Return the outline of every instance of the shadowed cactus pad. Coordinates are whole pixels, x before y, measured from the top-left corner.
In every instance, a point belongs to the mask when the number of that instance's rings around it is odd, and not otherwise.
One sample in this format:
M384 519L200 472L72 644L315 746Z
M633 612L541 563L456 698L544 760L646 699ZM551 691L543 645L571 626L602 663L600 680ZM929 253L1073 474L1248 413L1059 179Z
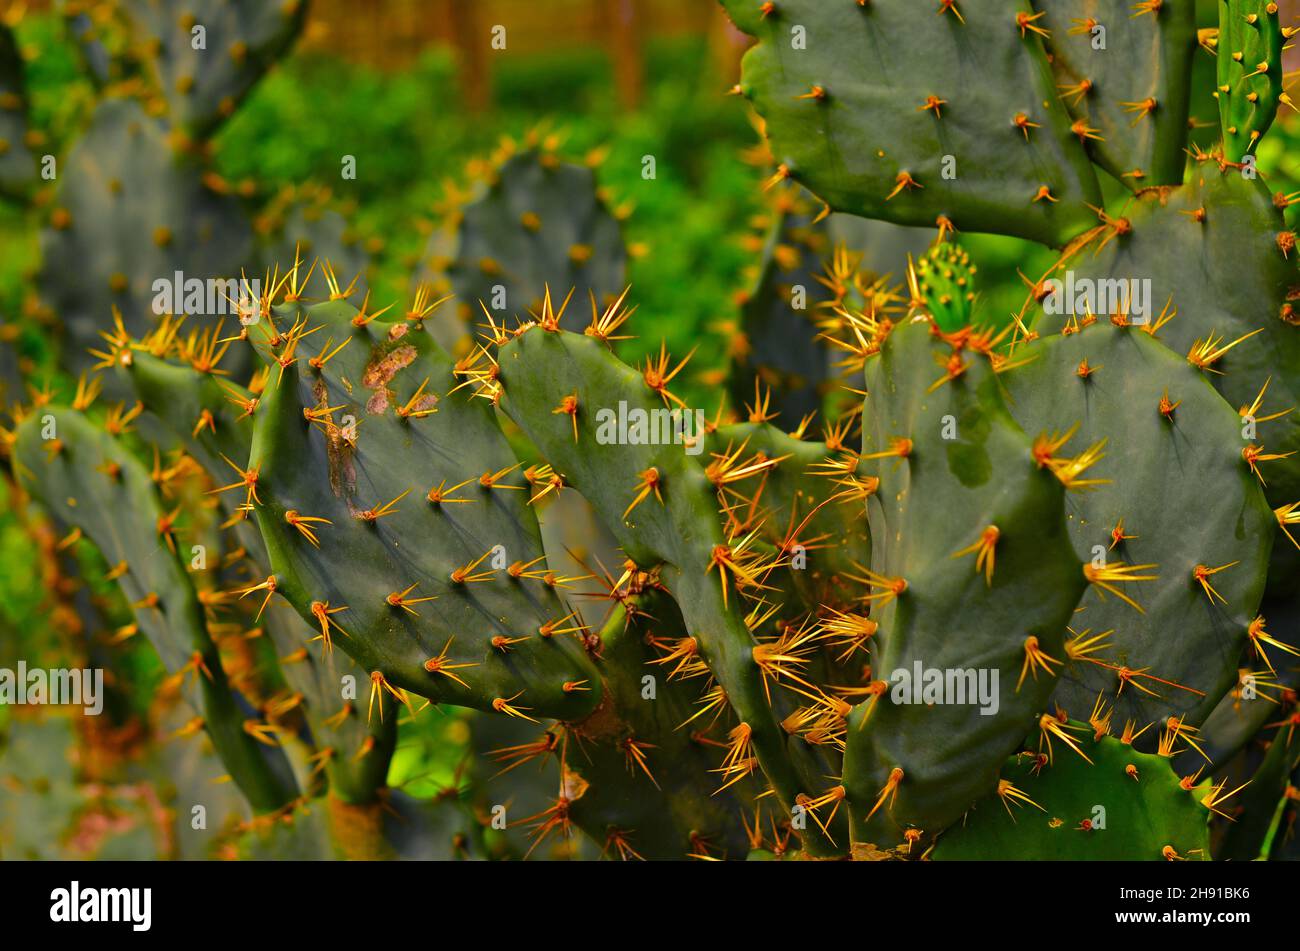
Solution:
M523 147L507 146L489 161L477 164L475 182L453 207L430 241L423 260L428 269L419 280L430 283L436 296L454 295L456 302L431 323L438 342L458 356L472 327L482 322L485 308L499 322L541 311L548 286L563 297L571 288L581 308L592 295L601 307L624 290L627 257L620 221L610 209L597 183L595 168L565 161L545 142L528 142Z
M269 812L284 806L295 794L277 749L274 761L268 760L228 684L216 646L210 637L199 596L178 555L177 512L166 510L148 471L107 432L97 428L76 410L51 407L39 416L29 416L19 428L14 455L31 489L64 523L78 525L120 575L118 583L134 609L137 624L156 648L168 672L186 686L186 696L235 781L258 812ZM119 521L122 512L134 514Z
M670 859L692 854L733 858L745 853L747 842L745 817L755 812L753 779L715 793L722 756L700 734L708 723L692 719L698 714L696 681L672 679L654 645L669 644L689 636L676 604L647 577L637 577L628 587L627 600L612 611L601 632L602 667L609 693L598 709L584 721L565 726L563 795L573 797L567 808L574 821L613 858L634 855L646 859Z
M828 345L820 337L817 323L834 296L821 280L823 262L830 258L831 244L827 225L815 222L814 200L801 189L785 188L774 197L754 284L741 294L739 320L734 327L728 326L732 364L728 381L729 404L736 409L758 407L760 393L770 388L773 396L771 410L790 428L810 413L819 412L833 383L832 358Z
M166 102L169 118L178 128L195 137L205 137L234 112L237 105L280 54L292 44L306 17L308 0L231 0L217 5L188 0L124 0L126 8L140 34L139 40L153 54L148 58L158 90Z
M484 393L497 400L542 452L556 474L586 497L628 556L641 570L658 570L662 584L677 601L691 635L686 660L705 663L741 722L726 741L730 753L720 784L753 775L761 764L783 808L789 811L805 797L819 799L833 786L827 777L835 767L819 749L788 733L779 725L797 705L793 698L766 687L765 652L747 626L743 590L754 593L766 557L750 548L752 539L727 536L717 512L728 472L739 468L740 459L704 466L697 459L703 452L702 410L684 422L678 439L633 440L614 423L620 413L671 422L671 362L664 352L640 373L618 360L602 341L621 323L611 311L581 335L559 329L555 314L500 340L498 355L478 376ZM819 855L847 847L842 811L825 832L810 827L804 843Z
M15 197L24 195L37 179L37 157L31 149L32 140L27 113L28 105L23 63L14 34L7 25L0 23L0 196Z
M152 329L162 314L174 312L176 273L202 287L201 303L188 312L209 316L229 311L225 295L235 295L243 267L252 259L253 232L237 197L216 191L200 160L174 149L163 126L132 100L107 100L97 108L86 134L61 164L60 186L42 241L42 265L37 280L43 303L58 314L67 330L69 362L78 369L88 364L87 349L102 347L100 332L112 328L113 308L118 308L129 331L139 334ZM159 279L173 290L156 302ZM222 281L224 294L217 292L211 281Z
M254 275L268 273L282 263L300 258L304 260L326 262L343 287L352 290L350 298L361 301L367 292L366 272L371 261L360 237L350 225L345 213L347 209L334 202L328 189L307 185L282 189L253 222L262 246Z

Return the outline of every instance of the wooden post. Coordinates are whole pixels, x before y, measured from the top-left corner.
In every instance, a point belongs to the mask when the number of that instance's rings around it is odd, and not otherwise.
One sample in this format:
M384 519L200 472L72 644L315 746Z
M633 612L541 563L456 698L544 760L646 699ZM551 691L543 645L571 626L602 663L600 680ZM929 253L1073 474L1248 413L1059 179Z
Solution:
M389 14L390 26L400 39L400 64L402 68L409 68L418 60L423 44L427 39L422 21L421 5L415 0L401 0L396 17Z
M483 8L491 5L484 0L449 0L447 14L454 46L457 51L462 94L469 110L476 113L486 111L491 101L491 73L489 57L491 19L482 15Z
M644 0L593 0L602 18L607 38L607 48L612 61L615 82L621 105L627 109L636 109L641 103L644 92L645 76L644 31L648 26Z

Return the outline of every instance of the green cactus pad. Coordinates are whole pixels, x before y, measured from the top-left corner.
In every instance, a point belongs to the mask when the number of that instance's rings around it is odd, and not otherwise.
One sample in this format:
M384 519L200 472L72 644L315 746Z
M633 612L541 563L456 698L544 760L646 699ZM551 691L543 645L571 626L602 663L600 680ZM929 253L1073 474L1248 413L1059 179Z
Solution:
M285 681L301 699L316 751L329 782L330 794L347 803L360 805L372 802L385 785L389 765L397 740L397 717L367 718L361 704L370 677L345 652L325 652L321 644L310 640L313 633L285 600L276 597L265 607L264 624L278 656ZM344 686L351 687L358 700L344 700Z
M1263 182L1247 180L1236 170L1221 171L1208 160L1194 167L1188 184L1178 189L1144 191L1113 227L1108 225L1059 265L1062 282L1072 274L1076 299L1089 282L1116 280L1148 282L1115 286L1138 288L1147 302L1147 318L1153 325L1176 311L1158 335L1165 345L1180 355L1193 354L1233 410L1251 407L1267 382L1268 388L1256 413L1253 438L1242 425L1238 449L1261 445L1268 454L1300 453L1300 411L1266 422L1265 418L1300 405L1300 317L1288 299L1296 283L1294 237L1286 228ZM1258 464L1270 504L1276 507L1300 500L1300 458L1299 454ZM1141 319L1128 298L1096 316L1105 319L1127 309L1131 320ZM1048 314L1041 319L1043 332L1056 332L1069 322L1069 317ZM1065 309L1065 300L1053 305L1054 294L1045 301L1056 310Z
M237 295L242 269L252 260L253 232L236 197L213 191L205 181L203 167L190 158L173 151L164 128L132 100L107 100L97 108L86 134L61 164L59 192L42 238L42 265L36 281L44 303L58 315L68 337L67 362L75 369L88 365L87 349L104 347L99 333L113 328L113 308L117 307L128 330L136 335L153 328L160 313L173 312L174 294L160 295L154 283L163 280L174 286L178 272L186 282L229 281L228 288L219 293L215 284L203 284L201 319L208 320L215 312L234 313L224 297Z
M761 484L755 526L767 542L792 560L787 570L802 603L811 611L824 605L847 610L868 590L852 579L871 560L871 540L865 523L860 517L860 502L849 498L822 505L839 487L818 469L842 447L833 450L824 442L794 438L769 423L739 423L719 427L706 439L706 450L710 458L732 453L744 446L744 455L757 454L779 462L736 487L748 495Z
M344 209L333 202L328 189L305 185L284 188L255 221L261 246L258 255L260 263L254 272L260 275L299 257L305 262L318 261L318 267L328 266L343 289L353 288L349 298L359 302L364 298L368 287L366 279L370 258L359 237L349 225Z
M195 0L126 0L125 7L137 32L136 41L144 46L159 92L166 101L171 121L195 138L206 138L223 122L266 71L291 46L307 17L307 0L234 0L218 5L200 3Z
M1201 803L1208 789L1186 790L1164 757L1140 753L1111 736L1098 741L1086 736L1079 741L1091 763L1072 753L1059 754L1053 764L1043 766L1033 753L1011 758L1002 771L1001 781L1033 802L1026 802L1009 792L990 795L974 805L965 820L942 834L931 856L936 860L1101 861L1208 860L1210 847L1208 826L1209 810Z
M609 693L600 707L584 721L567 725L566 767L573 775L563 783L572 799L568 806L573 822L606 850L607 857L619 858L621 845L643 860L680 860L692 854L736 858L749 848L743 817L753 810L751 783L740 783L714 795L721 756L698 739L691 728L702 729L707 723L684 724L699 712L697 687L689 682L671 681L662 665L650 666L661 657L648 644L650 636L667 641L689 636L676 604L664 593L649 587L614 607L601 632L601 667Z
M1263 645L1268 650L1276 668L1273 672L1256 652L1250 651L1238 672L1237 683L1221 700L1200 728L1202 754L1193 750L1186 751L1175 765L1183 772L1191 772L1201 767L1207 756L1212 770L1220 770L1240 752L1267 724L1278 719L1280 700L1284 705L1288 690L1293 693L1300 685L1300 666L1286 650ZM1270 636L1296 650L1300 650L1300 604L1295 597L1283 598L1265 597L1259 614L1266 619Z
M457 300L432 322L432 330L441 346L458 354L468 331L484 321L483 307L499 322L541 310L548 286L561 296L574 289L575 310L584 309L591 294L600 305L624 290L627 257L620 222L605 204L593 168L566 162L542 144L517 153L510 149L485 167L465 202L445 218L445 223L432 235L423 259L426 268L418 275L417 284L430 284L438 297L452 293Z
M1010 416L988 358L963 334L959 346L935 335L929 322L912 322L895 329L867 365L863 436L865 471L880 483L866 504L872 544L873 619L879 624L872 666L884 693L859 705L850 719L843 774L854 819L854 842L893 846L911 829L933 836L958 819L970 803L993 788L1004 758L1040 727L1064 654L1065 631L1085 586L1084 573L1069 540L1063 482L1035 463L1034 442ZM955 690L937 701L922 689L936 670ZM986 703L973 696L979 677L986 677ZM966 672L960 697L953 672Z
M1149 7L1131 0L1033 0L1035 8L1046 13L1041 23L1051 34L1047 44L1057 85L1073 116L1096 131L1090 147L1097 164L1131 188L1182 184L1185 166L1192 64L1197 48L1195 2L1159 3Z
M143 350L131 351L129 362L119 362L114 369L149 414L155 417L185 445L185 449L218 484L226 484L235 473L228 460L241 465L247 462L252 440L252 419L243 408L256 399L248 390L223 376L200 372L173 359L163 359Z
M97 546L109 564L128 566L118 583L135 609L136 621L157 650L166 669L174 675L186 670L187 695L227 768L256 811L263 812L278 810L296 794L264 750L245 729L246 721L225 678L218 650L210 637L196 590L173 545L178 545L167 512L147 469L107 434L74 410L49 406L19 425L14 453L23 483L63 523L78 526Z
M740 539L727 540L717 513L718 499L703 466L657 427L653 443L616 432L620 412L673 426L665 408L670 399L651 388L644 376L619 361L590 331L585 336L538 324L500 346L495 384L501 388L501 405L539 449L552 467L590 502L630 559L645 570L661 566L661 581L677 601L698 648L743 725L746 742L738 747L740 761L757 758L785 809L793 809L799 796L822 797L836 766L800 738L787 736L780 723L794 703L782 689L765 690L763 670L755 660L756 642L744 622L745 608L728 567L726 580L720 584L720 556L728 561L742 557ZM842 809L826 836L810 826L804 838L806 847L818 854L846 849ZM692 412L689 435L704 433ZM662 502L646 479L652 472Z
M962 231L992 231L1061 246L1096 219L1088 206L1101 205L1097 177L1055 84L1029 0L961 3L936 11L913 0L774 0L722 0L736 25L760 41L746 56L741 90L765 118L774 154L786 170L836 210L907 225L933 226L942 215Z
M1070 625L1081 641L1110 632L1088 655L1065 666L1055 700L1076 718L1085 720L1100 694L1113 706L1115 721L1143 725L1177 715L1198 726L1234 682L1250 622L1258 615L1276 520L1241 453L1240 419L1196 368L1138 328L1114 326L1107 320L1066 335L1043 338L1016 351L1018 368L1004 375L1013 414L1028 432L1064 432L1077 424L1076 440L1082 447L1103 443L1104 456L1089 469L1087 478L1105 481L1067 498L1071 534L1079 559L1100 568L1110 563L1153 566L1140 572L1156 580L1113 586L1142 608L1138 610L1112 590L1093 584Z
M362 694L370 676L344 653L326 653L310 629L283 599L275 595L259 613L280 660L280 668L291 689L302 697L305 714L333 794L351 803L368 803L383 786L396 737L396 718L367 718L356 703L348 704L342 698L342 680L347 676ZM115 372L126 376L146 412L161 420L218 485L228 484L235 475L231 464L246 465L251 449L253 418L244 411L257 403L252 393L228 380L143 352L134 352L129 364L119 364ZM247 588L262 582L271 573L262 540L246 521L234 525L250 562L240 587ZM223 495L224 509L232 515L244 499ZM255 603L266 594L254 591Z
M599 696L599 679L578 641L568 634L550 634L570 612L547 581L536 519L528 507L530 492L489 405L458 384L450 358L414 322L363 322L357 308L342 300L302 308L287 306L252 329L258 348L271 357L271 377L256 414L250 467L258 473L259 502L253 506L281 592L318 631L328 604L330 640L390 684L435 700L502 712L507 703L526 715L571 719L589 713ZM299 517L329 521L300 523L305 532L288 521ZM313 424L303 413L328 408ZM288 343L295 322L304 336ZM443 501L429 498L440 487L446 490Z

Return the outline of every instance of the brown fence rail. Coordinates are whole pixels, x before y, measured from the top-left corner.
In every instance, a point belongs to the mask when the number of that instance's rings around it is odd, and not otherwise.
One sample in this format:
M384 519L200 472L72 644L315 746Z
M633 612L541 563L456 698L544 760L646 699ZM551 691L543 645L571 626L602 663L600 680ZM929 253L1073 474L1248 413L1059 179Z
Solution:
M451 46L456 52L467 102L479 108L489 104L493 61L503 56L524 56L586 48L602 48L609 53L620 98L627 106L638 103L644 83L644 46L648 40L665 37L707 36L714 61L725 78L735 77L745 40L729 23L715 0L313 0L303 45L305 49L327 51L346 60L388 70L408 68L430 46ZM44 12L56 7L52 0L0 0L0 10L19 6L32 12ZM505 50L493 46L503 28Z
M610 55L620 96L627 105L639 101L644 80L644 43L653 38L679 36L708 36L720 66L730 74L743 43L713 0L436 0L315 0L306 42L307 48L325 48L346 59L384 68L406 67L430 45L451 45L457 52L466 96L471 105L487 104L493 59L505 55L529 55L589 47L604 48Z

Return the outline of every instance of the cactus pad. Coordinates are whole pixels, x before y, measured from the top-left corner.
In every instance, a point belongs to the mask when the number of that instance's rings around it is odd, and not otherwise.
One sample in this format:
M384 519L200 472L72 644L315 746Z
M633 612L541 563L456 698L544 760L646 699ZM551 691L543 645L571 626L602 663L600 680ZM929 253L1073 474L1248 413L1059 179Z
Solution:
M1068 498L1071 533L1079 558L1098 570L1109 564L1149 567L1135 573L1153 577L1148 582L1092 585L1071 625L1074 645L1092 644L1064 668L1055 700L1077 718L1085 718L1100 693L1113 708L1116 721L1144 724L1176 716L1198 726L1235 680L1242 650L1262 597L1276 519L1241 452L1240 419L1193 366L1138 328L1113 326L1108 320L1062 336L1046 337L1016 352L1017 369L1005 374L1014 415L1027 430L1063 432L1077 425L1076 439L1084 446L1102 445L1102 457L1088 470L1093 486Z
M450 359L414 321L379 322L342 299L302 308L287 306L252 329L259 349L271 362L271 378L257 411L250 470L256 473L259 500L253 505L280 591L326 641L340 646L376 676L376 700L391 706L398 688L447 702L488 710L570 719L588 712L599 697L598 677L565 619L571 613L550 583L535 518L528 506L530 491L487 403L459 384Z
M844 776L854 817L854 841L894 846L910 834L934 835L959 818L970 802L992 789L1006 756L1038 729L1064 655L1064 632L1087 582L1068 536L1064 485L1041 460L1039 445L1017 425L1006 408L985 344L976 334L938 337L926 321L896 327L867 365L862 445L867 475L879 482L866 504L873 545L870 573L872 617L878 625L873 663L876 692L863 700L850 719ZM934 698L921 690L936 673L952 692ZM983 701L975 695L980 677L985 679Z
M775 0L722 0L736 25L760 40L746 56L740 90L765 118L772 148L784 171L839 211L911 225L933 226L942 215L963 231L992 231L1061 246L1094 219L1088 205L1100 206L1099 186L1085 148L1058 93L1042 42L1042 27L1028 0L945 4L938 13L915 0Z
M1103 736L1099 741L1087 736L1079 741L1089 760L1068 752L1045 767L1032 752L1011 758L1001 773L998 792L976 803L964 822L943 834L933 852L934 860L1004 860L1037 861L1081 860L1166 861L1209 859L1208 808L1202 803L1209 790L1184 788L1165 757L1140 753L1113 737Z

